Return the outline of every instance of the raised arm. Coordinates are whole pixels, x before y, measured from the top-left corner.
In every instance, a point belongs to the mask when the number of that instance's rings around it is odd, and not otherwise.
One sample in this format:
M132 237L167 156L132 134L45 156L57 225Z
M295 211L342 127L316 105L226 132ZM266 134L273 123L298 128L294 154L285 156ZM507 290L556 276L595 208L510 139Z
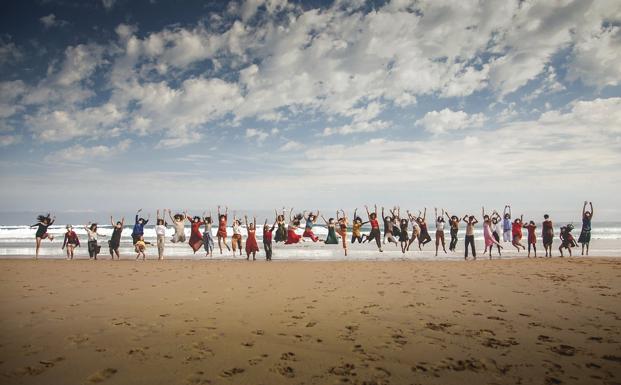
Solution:
M365 205L365 209L367 214L367 216L370 220L370 213L369 209L367 205Z
M125 227L124 226L124 217L122 217L121 222L121 228Z
M484 206L482 206L482 217L485 217L485 213Z
M426 220L426 208L425 206L423 216L423 220Z
M593 216L593 207L592 202L589 202L591 213L591 219Z
M449 220L451 220L451 218L448 212L444 210L443 209L444 213Z
M244 216L244 220L246 228L248 228L248 219L246 215Z
M438 216L437 213L437 208L434 207L434 218L438 219L437 218Z
M256 217L253 217L253 226L256 231L256 224L257 220L256 222Z
M113 226L114 228L114 223L113 218L114 217L110 216L110 220L111 226Z
M323 221L324 221L327 226L328 222L322 214L321 217Z
M55 221L55 216L53 216L52 219L48 225L49 226L53 225Z

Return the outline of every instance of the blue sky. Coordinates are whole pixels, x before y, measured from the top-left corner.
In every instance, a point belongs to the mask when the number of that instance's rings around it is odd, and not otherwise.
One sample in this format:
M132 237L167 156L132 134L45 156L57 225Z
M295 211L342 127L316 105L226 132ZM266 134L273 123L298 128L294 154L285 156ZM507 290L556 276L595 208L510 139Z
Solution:
M218 204L261 210L280 206L346 208L376 203L413 208L442 206L458 212L476 210L483 204L500 208L507 202L535 216L547 211L566 217L579 210L583 200L593 200L602 219L613 219L621 214L615 198L621 181L621 4L617 1L381 1L289 2L281 0L217 1L40 1L4 1L0 6L0 170L0 210L88 210L117 212L141 207L214 208Z

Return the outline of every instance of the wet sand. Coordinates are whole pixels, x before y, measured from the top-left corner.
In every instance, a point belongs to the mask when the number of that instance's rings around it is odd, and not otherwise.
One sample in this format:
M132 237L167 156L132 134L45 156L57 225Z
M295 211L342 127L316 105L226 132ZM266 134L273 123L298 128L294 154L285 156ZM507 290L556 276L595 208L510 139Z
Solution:
M376 262L154 261L124 261L0 260L0 384L464 384L621 384L621 259L598 258L532 260Z

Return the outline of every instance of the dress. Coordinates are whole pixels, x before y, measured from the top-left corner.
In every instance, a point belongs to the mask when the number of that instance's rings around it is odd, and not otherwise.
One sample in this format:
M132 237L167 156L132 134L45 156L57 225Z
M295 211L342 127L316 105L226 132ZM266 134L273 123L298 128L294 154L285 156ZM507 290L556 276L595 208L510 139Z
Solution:
M44 239L48 237L47 229L50 226L55 222L53 221L48 224L44 224L40 222L32 226L38 226L35 237L38 238Z
M284 222L280 223L278 223L278 224L274 240L276 243L281 242L285 242L287 239L287 230Z
M333 224L328 224L328 234L326 239L324 243L327 244L338 244L338 238L337 240L335 225Z
M409 240L408 231L408 224L409 223L405 222L400 225L399 240L401 242L405 242Z
M203 246L203 237L199 227L205 223L199 220L200 221L191 221L191 233L189 241L189 244L195 253L197 251Z
M186 241L186 238L184 230L185 228L185 219L181 220L173 220L173 225L175 229L175 232L171 241L171 242L175 243L179 242L182 243Z
M591 236L591 218L586 218L588 217L584 216L582 222L582 227L581 232L579 236L578 242L583 244L587 244L590 242Z
M484 222L483 227L483 232L485 244L485 248L490 247L496 242L494 242L494 238L492 232L490 223L486 222Z
M545 220L542 224L542 234L543 244L546 245L551 245L553 241L553 237L554 233L553 229L553 225L552 221L548 220Z
M247 237L245 246L245 250L247 254L248 255L254 252L258 252L260 250L259 249L256 238L256 229L248 229L247 232Z
M120 228L115 226L112 233L111 237L108 243L109 243L109 248L113 250L114 250L118 249L120 245L120 241L123 228L122 227Z
M522 226L521 222L513 222L512 225L512 237L514 241L520 241L522 238Z
M536 225L529 225L531 224L527 225L528 239L528 243L531 244L536 244L537 239L536 236Z
M295 230L298 228L292 224L291 223L288 227L287 234L287 238L285 242L285 244L295 244L299 242L301 238L301 236L297 234L296 234Z
M219 224L217 234L218 237L225 238L227 237L227 231L226 226L227 228L227 216L222 216L219 220Z

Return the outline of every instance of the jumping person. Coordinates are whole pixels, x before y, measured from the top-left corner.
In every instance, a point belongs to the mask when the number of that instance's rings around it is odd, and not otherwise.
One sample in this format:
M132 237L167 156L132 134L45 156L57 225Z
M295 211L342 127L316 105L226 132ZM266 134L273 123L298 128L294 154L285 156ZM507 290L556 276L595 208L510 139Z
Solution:
M253 261L256 260L256 253L259 249L256 238L256 217L253 218L253 223L248 224L248 219L245 215L245 223L247 231L247 237L245 246L245 250L247 255L247 261L252 253Z
M305 237L310 238L313 242L317 242L319 239L313 232L312 230L313 226L316 222L319 215L319 211L318 209L316 214L313 214L312 210L306 217L306 212L304 212L304 215L306 219L305 222L305 229L302 236Z
M92 259L97 260L97 254L99 254L101 248L98 244L98 236L104 236L97 233L97 223L89 223L84 227L87 233L88 237L88 241L87 245L88 245L89 258Z
M231 238L233 257L238 249L239 251L239 255L242 256L242 249L243 237L241 231L241 222L236 216L234 211L234 217L232 227L233 234Z
M573 236L571 233L574 227L571 223L567 225L560 228L560 234L561 244L559 247L560 256L563 257L563 248L567 249L571 258L572 254L571 248L578 246L577 245Z
M285 243L286 245L299 243L302 237L295 232L299 228L303 215L301 214L297 214L294 216L292 216L293 209L292 207L289 216L289 223L287 229L287 237Z
M228 211L228 207L225 207L225 212L222 214L220 211L220 206L218 206L218 226L217 237L220 253L222 255L222 242L229 252L232 249L228 246L226 242L227 236L227 229Z
M55 221L55 216L51 218L49 213L46 215L39 215L37 218L37 223L30 226L31 229L37 226L37 230L35 235L36 245L35 255L35 259L38 259L41 241L46 238L53 242L54 237L50 234L48 234L48 227L52 225Z
M381 245L381 236L380 232L379 223L377 219L377 205L374 206L374 211L372 214L369 210L368 206L365 205L365 207L370 225L371 225L371 230L368 236L364 242L370 242L374 239L378 248L380 252L383 252Z
M206 257L213 257L214 243L212 233L212 215L210 210L209 215L210 216L206 216L206 213L203 213L205 228L203 232L203 246L206 253Z
M510 205L505 205L503 213L503 219L502 223L503 225L503 242L511 242L512 240L512 236L511 238L512 233L511 214L511 209Z
M447 213L445 209L445 213L449 221L451 240L450 244L449 245L449 250L455 252L457 243L458 241L458 237L459 225L460 221L459 217L455 215L449 216L448 211Z
M337 221L339 225L338 233L341 238L342 244L344 251L344 255L346 256L348 255L347 234L348 219L344 211L344 210L341 209L343 216L339 218L339 213L337 210Z
M331 217L327 220L321 214L321 217L325 223L328 229L328 233L325 241L323 242L326 244L338 244L338 240L336 234L336 226L335 219ZM337 210L336 214L338 218L339 211Z
M140 237L144 235L144 227L148 222L150 218L150 213L147 218L148 219L145 219L141 217L139 219L139 215L142 210L143 209L139 209L136 214L135 217L135 222L131 236L132 236L132 241L135 246L136 242L140 239Z
M494 210L491 219L493 227L492 228L493 230L492 235L497 244L496 245L498 252L499 258L501 255L501 250L504 247L500 245L500 235L503 233L501 223L502 222L502 218L498 213L498 212Z
M419 250L422 250L421 246L425 245L431 241L431 238L428 232L428 229L426 221L426 209L425 207L424 212L422 217L419 216L416 221L420 227L420 233L418 237L419 246Z
M161 218L159 208L156 213L156 224L155 228L156 238L156 243L158 251L158 260L163 260L164 256L165 240L167 224L165 221L165 215L166 209L162 209L162 214Z
M185 230L185 222L188 215L186 211L182 213L177 213L173 216L171 211L172 210L168 209L168 213L173 225L175 231L171 240L172 243L185 243L186 239Z
M369 222L363 222L361 218L357 215L357 209L355 209L354 214L354 220L352 224L352 234L351 243L354 244L356 240L360 243L364 243L363 242L365 235L362 234L361 229L364 224Z
M66 252L67 254L67 259L73 259L74 255L74 251L75 247L79 247L80 243L79 239L77 235L73 230L71 225L69 223L66 227L66 232L64 236L64 240L63 245L61 249L67 248Z
M442 208L442 215L438 216L437 208L434 209L436 220L435 246L436 251L435 252L435 256L437 256L440 243L442 244L442 247L445 254L447 253L445 247L445 236L444 229L445 225L444 216L445 212Z
M465 215L462 221L466 222L465 249L465 260L469 259L468 258L468 247L470 244L472 252L473 258L476 261L476 253L474 239L474 228L478 221L473 215Z
M545 257L552 257L552 246L554 234L553 222L549 218L549 214L544 214L544 220L542 224L542 238L545 251Z
M279 214L275 209L277 228L274 240L276 243L281 242L286 242L287 238L287 229L285 216L286 210L283 206L282 214ZM290 216L291 214L293 209L291 209Z
M591 224L593 213L593 207L592 202L589 202L590 207L590 211L586 211L587 201L585 201L583 206L582 213L582 226L578 241L582 246L582 250L581 255L585 255L585 245L586 247L586 255L588 256L590 242L591 236Z
M266 218L263 228L263 242L264 248L266 255L266 261L271 261L272 259L272 236L274 229L277 225L277 221L276 220L270 229Z
M113 228L112 234L110 240L108 241L110 256L113 261L116 254L117 260L120 259L119 250L122 233L124 226L124 216L120 221L114 222L112 215L110 218L110 222Z
M494 238L492 228L492 221L489 215L485 214L484 206L482 208L483 224L483 231L485 246L483 254L484 256L487 251L489 247L489 259L493 258L492 257L492 249L494 244L501 247L499 242Z
M520 246L524 251L526 248L521 242L522 237L523 237L522 233L523 221L523 215L521 215L520 218L517 218L513 221L512 226L511 233L512 231L512 244L518 251L519 252L520 250Z
M198 215L193 217L187 216L186 219L190 222L191 228L190 237L188 243L192 249L195 254L203 245L203 237L200 228L204 223Z
M395 214L393 210L389 210L392 216L385 216L384 206L381 209L382 216L384 223L384 230L383 243L386 244L386 239L390 243L395 243L396 246L398 246L398 241L394 238L393 231Z
M409 222L407 218L401 218L400 221L399 228L400 226L400 231L399 240L401 248L403 255L406 252L409 239L408 232L408 230Z
M417 217L413 216L410 212L411 211L407 210L407 214L411 224L412 224L412 235L409 239L408 245L407 246L406 251L409 251L411 244L413 244L415 240L419 238L420 234L420 227L417 221L417 219L421 214L420 210Z
M527 229L528 254L528 258L530 258L531 249L531 245L534 251L534 257L537 258L536 249L536 229L537 227L534 221L531 220L528 224L524 225L523 227Z
M146 244L144 240L144 236L142 234L138 239L135 244L135 250L137 254L136 259L137 261L141 255L142 257L143 262L146 258L146 253L145 255L146 248Z

